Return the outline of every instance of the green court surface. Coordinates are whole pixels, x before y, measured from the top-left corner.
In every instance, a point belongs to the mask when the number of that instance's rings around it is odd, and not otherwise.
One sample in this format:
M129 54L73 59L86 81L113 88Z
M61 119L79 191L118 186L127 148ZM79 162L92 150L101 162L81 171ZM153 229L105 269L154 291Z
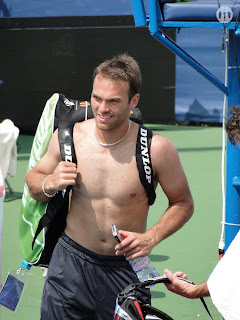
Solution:
M181 270L188 274L190 280L196 283L206 280L218 261L218 244L221 231L222 200L221 191L221 164L222 128L218 127L186 126L152 125L155 131L167 137L175 144L188 179L194 200L195 206L194 214L190 221L179 231L155 247L150 256L153 263L161 276L165 267L174 271ZM6 185L6 195L4 203L4 209L2 243L3 247L2 258L2 284L6 277L9 269L16 271L22 260L18 242L18 224L22 193L24 184L24 176L26 172L33 136L20 135L18 142L19 146L16 176L7 178L15 192L11 195ZM192 300L181 297L167 291L162 283L151 288L153 305L172 316L174 320L192 320L197 319L201 320L210 319L203 306L199 300ZM21 300L15 313L1 306L1 320L40 320L40 306L42 290L44 281L40 267L32 267L27 275L28 280ZM167 206L166 198L159 186L157 193L157 199L155 205L150 208L148 228L157 222ZM208 296L205 300L214 319L218 320L222 318Z

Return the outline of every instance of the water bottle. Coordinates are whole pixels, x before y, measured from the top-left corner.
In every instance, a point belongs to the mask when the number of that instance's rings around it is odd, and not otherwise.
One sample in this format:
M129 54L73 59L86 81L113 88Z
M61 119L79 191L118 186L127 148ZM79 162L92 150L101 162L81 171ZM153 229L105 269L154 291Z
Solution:
M26 274L29 269L30 271L31 265L25 260L24 260L19 267L17 271L11 270L9 271L6 279L4 284L1 289L0 296L0 305L2 305L12 311L15 311L22 296L23 291L25 287L27 280Z
M144 257L142 257L131 260L129 262L132 268L135 272L140 282L142 282L155 277L159 276L158 272L157 271L153 266L148 256Z
M150 260L148 256L145 257L137 258L129 261L130 264L132 268L135 272L140 282L159 276L158 272L156 270L152 265ZM121 243L122 240L118 230L114 223L112 226L112 233L114 237L117 241L119 243Z

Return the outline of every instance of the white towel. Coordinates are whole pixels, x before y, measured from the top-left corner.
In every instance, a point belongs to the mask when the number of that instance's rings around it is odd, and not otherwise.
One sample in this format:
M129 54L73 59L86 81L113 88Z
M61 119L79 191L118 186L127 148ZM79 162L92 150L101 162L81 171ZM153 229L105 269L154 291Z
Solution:
M9 174L13 177L16 173L17 159L17 139L19 134L19 130L10 119L6 119L1 123L0 124L0 184L4 185L4 181L8 173Z
M208 280L207 283L211 298L216 307L226 320L240 320L240 230L226 252L213 271Z

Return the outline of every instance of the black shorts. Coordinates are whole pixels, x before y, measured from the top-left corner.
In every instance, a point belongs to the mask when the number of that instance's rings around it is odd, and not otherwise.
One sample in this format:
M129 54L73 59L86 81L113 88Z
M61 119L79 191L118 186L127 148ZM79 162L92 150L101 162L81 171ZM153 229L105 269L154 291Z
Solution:
M124 256L111 256L99 255L84 248L69 238L66 234L62 234L54 250L48 270L48 273L44 287L41 308L41 320L83 320L112 320L115 307L116 297L128 284L138 282L137 276L132 269L128 261L125 260ZM146 302L150 303L151 297L149 289L146 289Z

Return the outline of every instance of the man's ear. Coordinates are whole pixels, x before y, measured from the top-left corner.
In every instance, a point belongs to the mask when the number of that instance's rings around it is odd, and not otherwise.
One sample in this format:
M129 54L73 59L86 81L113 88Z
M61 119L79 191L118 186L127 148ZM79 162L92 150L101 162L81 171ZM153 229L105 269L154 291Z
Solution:
M138 104L140 98L140 94L138 93L134 95L130 102L130 109L131 109L135 108Z

